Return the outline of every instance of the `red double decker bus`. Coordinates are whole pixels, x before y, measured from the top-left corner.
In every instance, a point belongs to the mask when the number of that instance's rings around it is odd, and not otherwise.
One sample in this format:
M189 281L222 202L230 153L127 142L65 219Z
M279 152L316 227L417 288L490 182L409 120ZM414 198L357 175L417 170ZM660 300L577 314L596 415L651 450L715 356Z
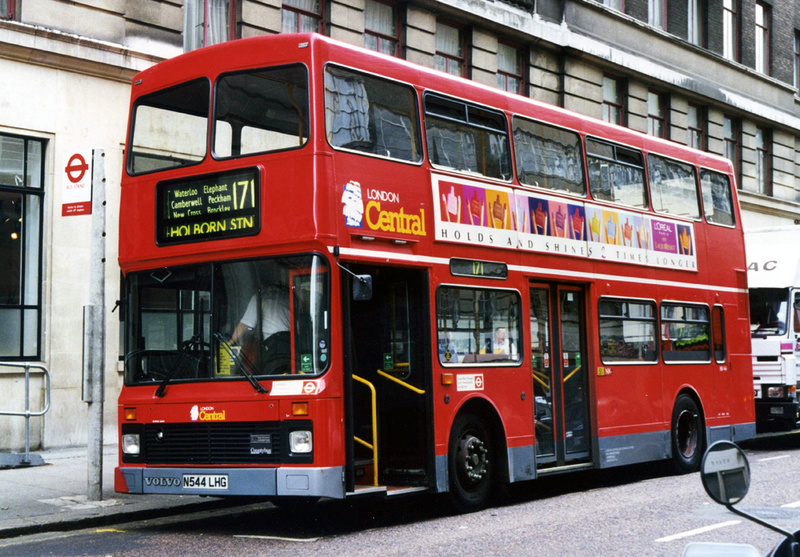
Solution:
M340 498L365 493L449 492L459 510L485 506L495 486L583 468L602 468L670 458L684 471L697 468L704 446L718 439L742 440L755 434L743 234L731 166L725 159L315 35L282 35L234 41L182 55L138 74L134 80L120 213L120 264L125 277L125 383L119 399L120 462L115 477L118 492L318 498Z

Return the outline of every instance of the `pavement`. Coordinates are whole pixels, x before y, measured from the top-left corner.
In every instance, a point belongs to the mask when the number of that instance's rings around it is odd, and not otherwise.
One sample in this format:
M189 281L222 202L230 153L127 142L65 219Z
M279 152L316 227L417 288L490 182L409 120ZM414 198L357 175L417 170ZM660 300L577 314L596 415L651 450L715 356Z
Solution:
M31 452L31 461L36 461L38 455L44 461L44 465L0 468L0 539L51 531L63 531L214 509L231 505L231 501L210 497L162 495L128 495L114 492L114 470L118 460L117 445L108 445L103 449L102 496L100 501L89 501L88 496L88 451L86 447L58 449Z

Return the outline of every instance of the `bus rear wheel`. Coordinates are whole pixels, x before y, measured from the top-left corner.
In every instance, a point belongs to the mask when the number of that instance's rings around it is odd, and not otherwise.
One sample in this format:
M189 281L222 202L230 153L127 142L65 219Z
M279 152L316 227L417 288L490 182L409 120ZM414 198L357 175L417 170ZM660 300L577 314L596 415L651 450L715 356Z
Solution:
M673 410L671 426L673 461L678 471L682 473L694 471L698 469L702 458L704 442L703 420L697 404L692 397L682 393L677 399Z
M473 414L461 414L456 417L451 432L448 451L449 485L450 501L457 512L472 512L485 507L489 500L495 477L494 455L494 447L489 429L483 419Z

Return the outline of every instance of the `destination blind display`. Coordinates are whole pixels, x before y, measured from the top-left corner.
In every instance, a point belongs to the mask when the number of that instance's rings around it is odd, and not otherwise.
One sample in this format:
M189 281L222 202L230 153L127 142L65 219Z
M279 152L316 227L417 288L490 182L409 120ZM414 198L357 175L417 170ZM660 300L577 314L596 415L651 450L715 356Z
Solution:
M163 245L255 235L260 231L260 193L259 174L256 168L159 183L157 187L156 243Z

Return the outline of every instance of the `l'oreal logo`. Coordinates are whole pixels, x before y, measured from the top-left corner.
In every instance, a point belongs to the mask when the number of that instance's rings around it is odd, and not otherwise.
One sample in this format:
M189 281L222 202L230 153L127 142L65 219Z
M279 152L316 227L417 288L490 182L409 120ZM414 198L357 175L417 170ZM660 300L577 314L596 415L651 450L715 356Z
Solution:
M197 404L190 409L190 417L192 421L226 421L226 414L225 410L218 412L212 406L200 407Z

